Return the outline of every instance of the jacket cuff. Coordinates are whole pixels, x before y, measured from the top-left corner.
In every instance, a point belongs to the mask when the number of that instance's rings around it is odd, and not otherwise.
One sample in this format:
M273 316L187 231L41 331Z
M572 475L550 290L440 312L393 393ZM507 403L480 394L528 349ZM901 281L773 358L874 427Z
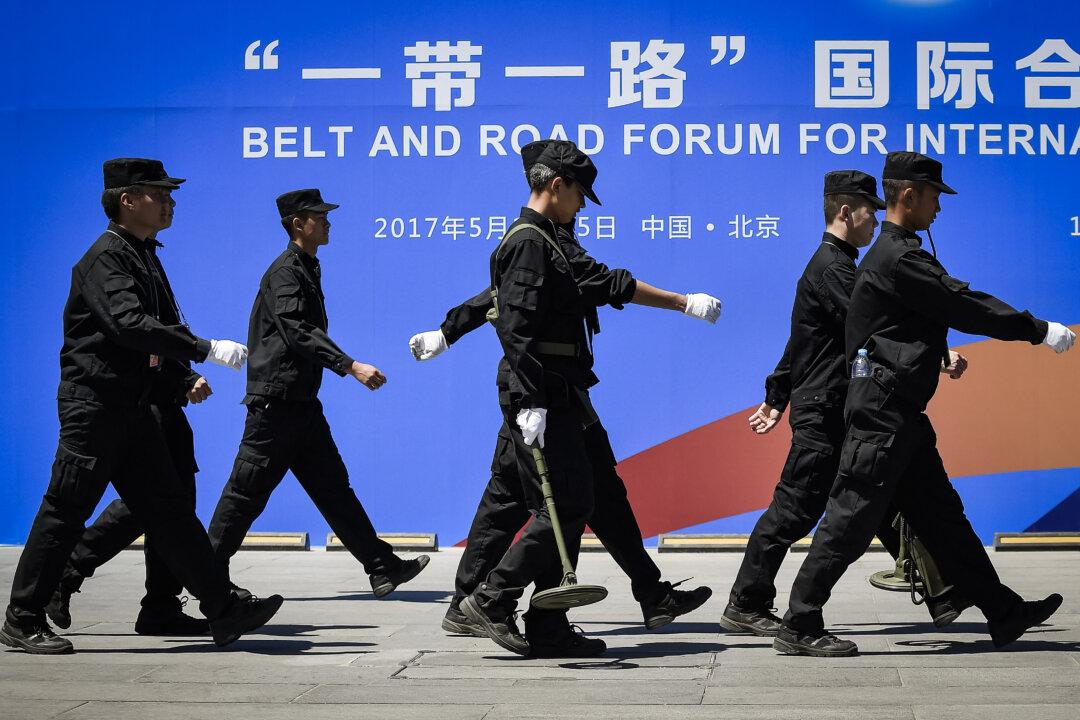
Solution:
M199 362L204 362L207 358L211 349L210 341L196 337L196 349L194 361Z
M770 407L782 412L786 409L789 401L789 396L783 394L775 391L770 391L766 393L765 403Z
M1031 344L1036 345L1043 343L1048 333L1048 328L1049 322L1035 318L1032 318L1034 323L1034 328L1032 336L1030 340Z
M341 377L345 377L348 373L354 361L352 358L346 355L343 355L335 361L329 368L334 372Z
M454 344L462 335L455 331L454 327L451 323L445 322L439 328L446 340L448 346Z

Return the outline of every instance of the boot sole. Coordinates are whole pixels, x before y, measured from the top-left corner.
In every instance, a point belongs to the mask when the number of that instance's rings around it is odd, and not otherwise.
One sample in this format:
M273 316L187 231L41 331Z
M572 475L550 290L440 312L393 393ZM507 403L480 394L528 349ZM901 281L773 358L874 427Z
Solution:
M954 610L933 618L933 625L938 629L942 629L946 627L956 620L960 615L962 611L956 611Z
M773 649L783 654L794 655L802 655L816 657L843 657L854 656L858 654L857 647L850 651L828 651L788 642L776 636L773 643Z
M397 583L387 582L373 587L373 593L376 599L381 599L392 593L395 589L417 577L427 566L430 560L430 556L422 555L417 558L417 569L412 573L402 577Z
M654 630L667 625L673 622L675 618L675 616L671 614L665 614L663 615L653 616L645 621L646 628L649 630Z
M70 643L67 647L60 649L42 649L38 647L30 645L26 642L12 636L0 629L0 643L9 647L20 649L29 654L54 655L70 654L74 653L74 648Z
M523 656L528 656L530 650L527 646L523 649L516 646L502 639L495 631L493 624L488 620L486 616L474 602L470 596L461 602L460 607L463 613L469 619L484 630L485 636L487 637L503 648L515 654Z
M770 631L761 629L747 623L743 623L729 618L721 614L719 621L720 626L729 632L749 634L760 637L776 637L777 631L775 630Z
M244 634L249 633L265 625L276 613L280 608L283 603L283 598L279 598L273 605L268 605L262 614L252 619L250 626L220 638L214 637L215 644L219 647L225 647L238 639Z
M444 617L441 624L441 629L449 634L456 635L464 635L478 637L487 637L487 634L481 629L470 625L459 623Z

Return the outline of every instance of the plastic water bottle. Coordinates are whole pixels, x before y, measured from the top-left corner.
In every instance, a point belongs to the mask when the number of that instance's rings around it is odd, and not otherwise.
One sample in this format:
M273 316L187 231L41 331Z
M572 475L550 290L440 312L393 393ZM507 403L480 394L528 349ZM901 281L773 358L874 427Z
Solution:
M856 358L852 365L851 378L871 377L872 373L871 364L868 355L868 350L864 348L859 350Z

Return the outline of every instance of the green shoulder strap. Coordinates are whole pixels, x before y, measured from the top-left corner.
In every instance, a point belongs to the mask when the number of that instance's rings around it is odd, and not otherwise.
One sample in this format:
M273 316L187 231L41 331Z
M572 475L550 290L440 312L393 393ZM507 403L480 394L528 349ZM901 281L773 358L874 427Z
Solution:
M570 263L555 239L540 227L530 223L522 223L515 226L505 234L495 252L491 264L491 288L490 293L492 300L492 308L487 311L486 319L493 324L498 318L498 291L495 276L499 253L511 237L523 229L532 229L537 231L544 237L547 242L569 267Z

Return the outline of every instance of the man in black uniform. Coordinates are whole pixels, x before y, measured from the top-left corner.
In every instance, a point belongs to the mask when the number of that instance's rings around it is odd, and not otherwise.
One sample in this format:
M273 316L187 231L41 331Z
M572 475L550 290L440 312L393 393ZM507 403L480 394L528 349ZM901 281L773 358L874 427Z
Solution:
M160 428L176 472L183 484L193 511L196 491L195 474L198 470L194 453L193 434L183 409L188 403L199 404L213 393L207 379L191 369L190 363L166 358L148 397L150 413ZM46 608L46 613L56 626L65 629L71 625L70 598L95 571L126 548L145 532L143 524L120 498L111 502L85 531L70 557L59 584ZM154 543L148 540L144 545L146 576L146 590L135 625L136 634L174 636L206 634L209 630L208 621L184 614L180 597L183 587L153 548ZM161 283L160 321L167 325L183 325L183 317L156 250L164 246L153 236L146 239L151 271Z
M765 382L766 400L749 419L752 431L765 435L775 426L790 400L791 406L792 445L770 504L755 525L720 623L726 630L774 637L781 620L770 612L776 593L774 582L785 555L793 543L806 535L821 518L835 476L844 435L843 409L849 375L844 353L844 325L855 280L858 251L871 243L877 223L875 213L886 205L878 196L875 178L857 170L840 170L824 175L824 213L827 229L798 282L791 317L790 336L779 364ZM937 626L944 627L957 617L963 606L947 594L926 601ZM877 533L894 557L899 551L899 538L888 516ZM959 357L944 371L958 378L967 362Z
M939 369L947 352L948 328L999 339L1046 343L1059 353L1069 349L1075 336L1064 326L1039 320L949 275L936 257L923 249L917 230L928 230L939 209L939 193L956 193L941 180L941 163L919 153L897 152L888 154L882 178L888 207L881 233L859 268L846 325L847 361L853 361L860 349L867 349L872 367L871 376L851 378L845 408L846 433L840 455L838 475L831 491L824 517L793 586L788 611L773 643L780 652L818 656L857 654L856 645L825 632L821 610L846 568L863 553L892 504L901 512L959 594L983 611L994 646L1003 647L1045 620L1060 606L1061 595L1053 594L1040 601L1026 602L1002 583L963 511L961 500L951 484L936 448L936 435L924 411L937 386Z
M576 560L581 534L594 506L593 473L585 428L598 422L586 390L598 381L593 373L588 310L603 304L627 302L634 293L630 273L614 274L598 285L598 297L587 298L556 238L558 225L571 223L587 197L598 203L592 187L597 172L590 159L569 141L540 141L521 149L531 191L529 202L491 257L492 292L498 316L494 323L504 351L497 378L500 404L511 441L502 451L513 455L526 506L534 518L517 543L513 544L483 582L460 604L461 612L501 646L519 654L530 654L530 642L539 645L531 654L547 654L547 645L563 649L572 644L574 655L585 656L604 652L603 641L569 637L565 612L530 610L527 616L528 640L519 634L512 612L526 585L534 582L538 591L556 586L561 576L551 520L540 495L540 481L530 446L535 443L544 449L555 500L571 562ZM695 296L682 301L692 305L691 314L719 314L718 301ZM674 303L676 295L668 293L656 302ZM511 464L508 456L500 464Z
M159 425L153 421L147 401L167 360L200 362L207 359L236 369L242 365L247 349L233 342L200 339L185 326L162 323L164 277L151 258L147 239L171 224L174 204L170 194L183 180L167 176L160 161L123 158L105 162L102 204L112 223L73 268L71 289L63 316L64 334L58 404L61 431L51 479L17 567L0 642L32 653L53 654L73 652L72 643L52 633L43 612L88 519L110 480L146 529L148 540L173 574L199 599L202 612L209 620L216 644L225 645L269 620L281 605L282 597L241 599L230 591L224 568L215 561L208 538L170 456Z
M616 469L616 460L603 424L598 419L584 429L586 449L593 472L594 509L588 523L631 582L632 594L641 606L646 627L654 630L701 606L711 595L711 589L702 586L691 591L678 591L672 583L661 581L661 572L644 548L641 531L628 500L626 488ZM457 571L454 595L441 626L453 634L485 634L460 611L460 602L477 587L508 549L514 537L530 516L512 447L511 430L504 421L499 430L490 479L477 508ZM558 226L556 240L569 263L583 298L590 338L601 331L596 308L606 303L619 310L628 302L684 311L695 304L683 295L663 291L633 277L628 270L613 270L589 256L573 235L573 223ZM492 308L490 289L486 289L474 297L449 311L439 330L420 333L409 341L417 360L432 359L469 332L487 323L486 312ZM531 633L530 615L526 615L526 634L533 656L549 651L553 644L561 655L573 650L575 643L567 624L560 635ZM711 312L704 319L714 322L719 311L719 301L698 304Z
M330 223L326 214L339 206L324 202L318 189L305 189L286 193L277 198L277 207L290 242L262 277L250 316L247 394L243 402L248 407L245 429L231 475L222 492L208 530L216 555L226 567L287 471L291 470L344 546L363 564L376 597L383 597L418 574L429 563L428 555L405 561L394 555L392 547L378 536L349 482L348 473L331 435L318 394L325 367L342 377L349 375L374 392L386 383L386 378L376 367L353 360L330 339L321 283L321 267L315 253L329 242Z

